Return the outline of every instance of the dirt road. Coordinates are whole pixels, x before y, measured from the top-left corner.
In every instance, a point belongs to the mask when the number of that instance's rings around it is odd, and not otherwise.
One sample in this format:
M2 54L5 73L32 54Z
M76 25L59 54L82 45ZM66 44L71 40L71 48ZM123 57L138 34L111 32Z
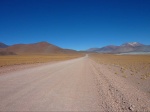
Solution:
M142 111L150 111L149 104L150 104L149 100L149 96L128 83L124 80L112 74L101 65L97 64L86 56L85 57L57 63L30 68L18 71L14 71L10 73L5 73L4 75L0 75L0 111L137 111L135 110Z

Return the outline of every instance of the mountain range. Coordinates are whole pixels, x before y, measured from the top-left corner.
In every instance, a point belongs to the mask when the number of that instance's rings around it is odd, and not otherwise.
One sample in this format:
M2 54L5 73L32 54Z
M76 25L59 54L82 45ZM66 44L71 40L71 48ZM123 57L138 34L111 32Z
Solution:
M54 45L47 42L41 42L30 44L17 44L9 46L5 44L0 42L0 55L8 55L25 54L46 54L63 53L77 53L77 51L69 49L64 49ZM91 48L85 51L84 54L85 52L89 52L106 53L115 53L113 54L120 53L130 53L137 52L135 53L140 52L150 52L150 45L146 45L136 42L128 42L130 43L125 43L119 46L111 45L106 46L101 48Z
M3 43L0 43L0 54L2 55L17 54L43 54L58 53L73 53L77 52L75 50L65 49L59 47L54 45L47 42L37 42L39 43L27 44L17 44L10 46L7 45Z
M130 43L125 43L119 46L111 45L106 46L101 48L91 48L86 51L91 52L106 53L124 53L139 52L150 52L150 45L146 45L136 42L128 42Z

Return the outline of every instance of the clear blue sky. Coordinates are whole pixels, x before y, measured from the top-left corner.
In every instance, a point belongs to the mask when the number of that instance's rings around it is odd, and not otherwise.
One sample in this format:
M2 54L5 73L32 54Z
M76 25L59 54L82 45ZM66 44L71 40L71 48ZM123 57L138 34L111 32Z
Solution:
M18 43L33 43L42 41L46 41L50 43L54 44L63 48L69 48L77 50L84 50L93 47L100 47L111 44L119 45L125 42L131 42L135 41L140 42L144 44L150 44L150 0L0 0L0 41L10 45Z

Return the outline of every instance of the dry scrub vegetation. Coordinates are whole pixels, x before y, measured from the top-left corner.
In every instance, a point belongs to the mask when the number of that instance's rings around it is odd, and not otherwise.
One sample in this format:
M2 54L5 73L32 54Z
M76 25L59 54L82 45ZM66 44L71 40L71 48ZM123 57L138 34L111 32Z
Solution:
M143 79L144 80L149 78L150 76L150 55L120 55L104 54L91 54L90 57L94 60L99 63L107 66L109 70L110 70L115 73L114 74L118 75L120 74L125 78L126 78L130 75L133 76L137 74L140 74L140 79Z
M83 56L85 55L77 53L75 54L58 54L42 55L16 55L4 56L0 56L0 67L12 65L28 64L41 63L56 61L60 61L65 60L76 58Z

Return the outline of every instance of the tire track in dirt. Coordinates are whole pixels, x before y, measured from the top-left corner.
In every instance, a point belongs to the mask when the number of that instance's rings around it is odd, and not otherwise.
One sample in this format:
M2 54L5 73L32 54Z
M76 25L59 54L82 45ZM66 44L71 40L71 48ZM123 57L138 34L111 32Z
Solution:
M103 103L105 107L106 110L109 111L130 111L129 109L130 105L127 100L121 92L115 87L111 83L105 76L105 75L100 72L100 67L99 69L96 65L95 67L95 64L91 62L91 65L93 72L97 77L97 82L99 86L99 94L103 97L104 101Z

